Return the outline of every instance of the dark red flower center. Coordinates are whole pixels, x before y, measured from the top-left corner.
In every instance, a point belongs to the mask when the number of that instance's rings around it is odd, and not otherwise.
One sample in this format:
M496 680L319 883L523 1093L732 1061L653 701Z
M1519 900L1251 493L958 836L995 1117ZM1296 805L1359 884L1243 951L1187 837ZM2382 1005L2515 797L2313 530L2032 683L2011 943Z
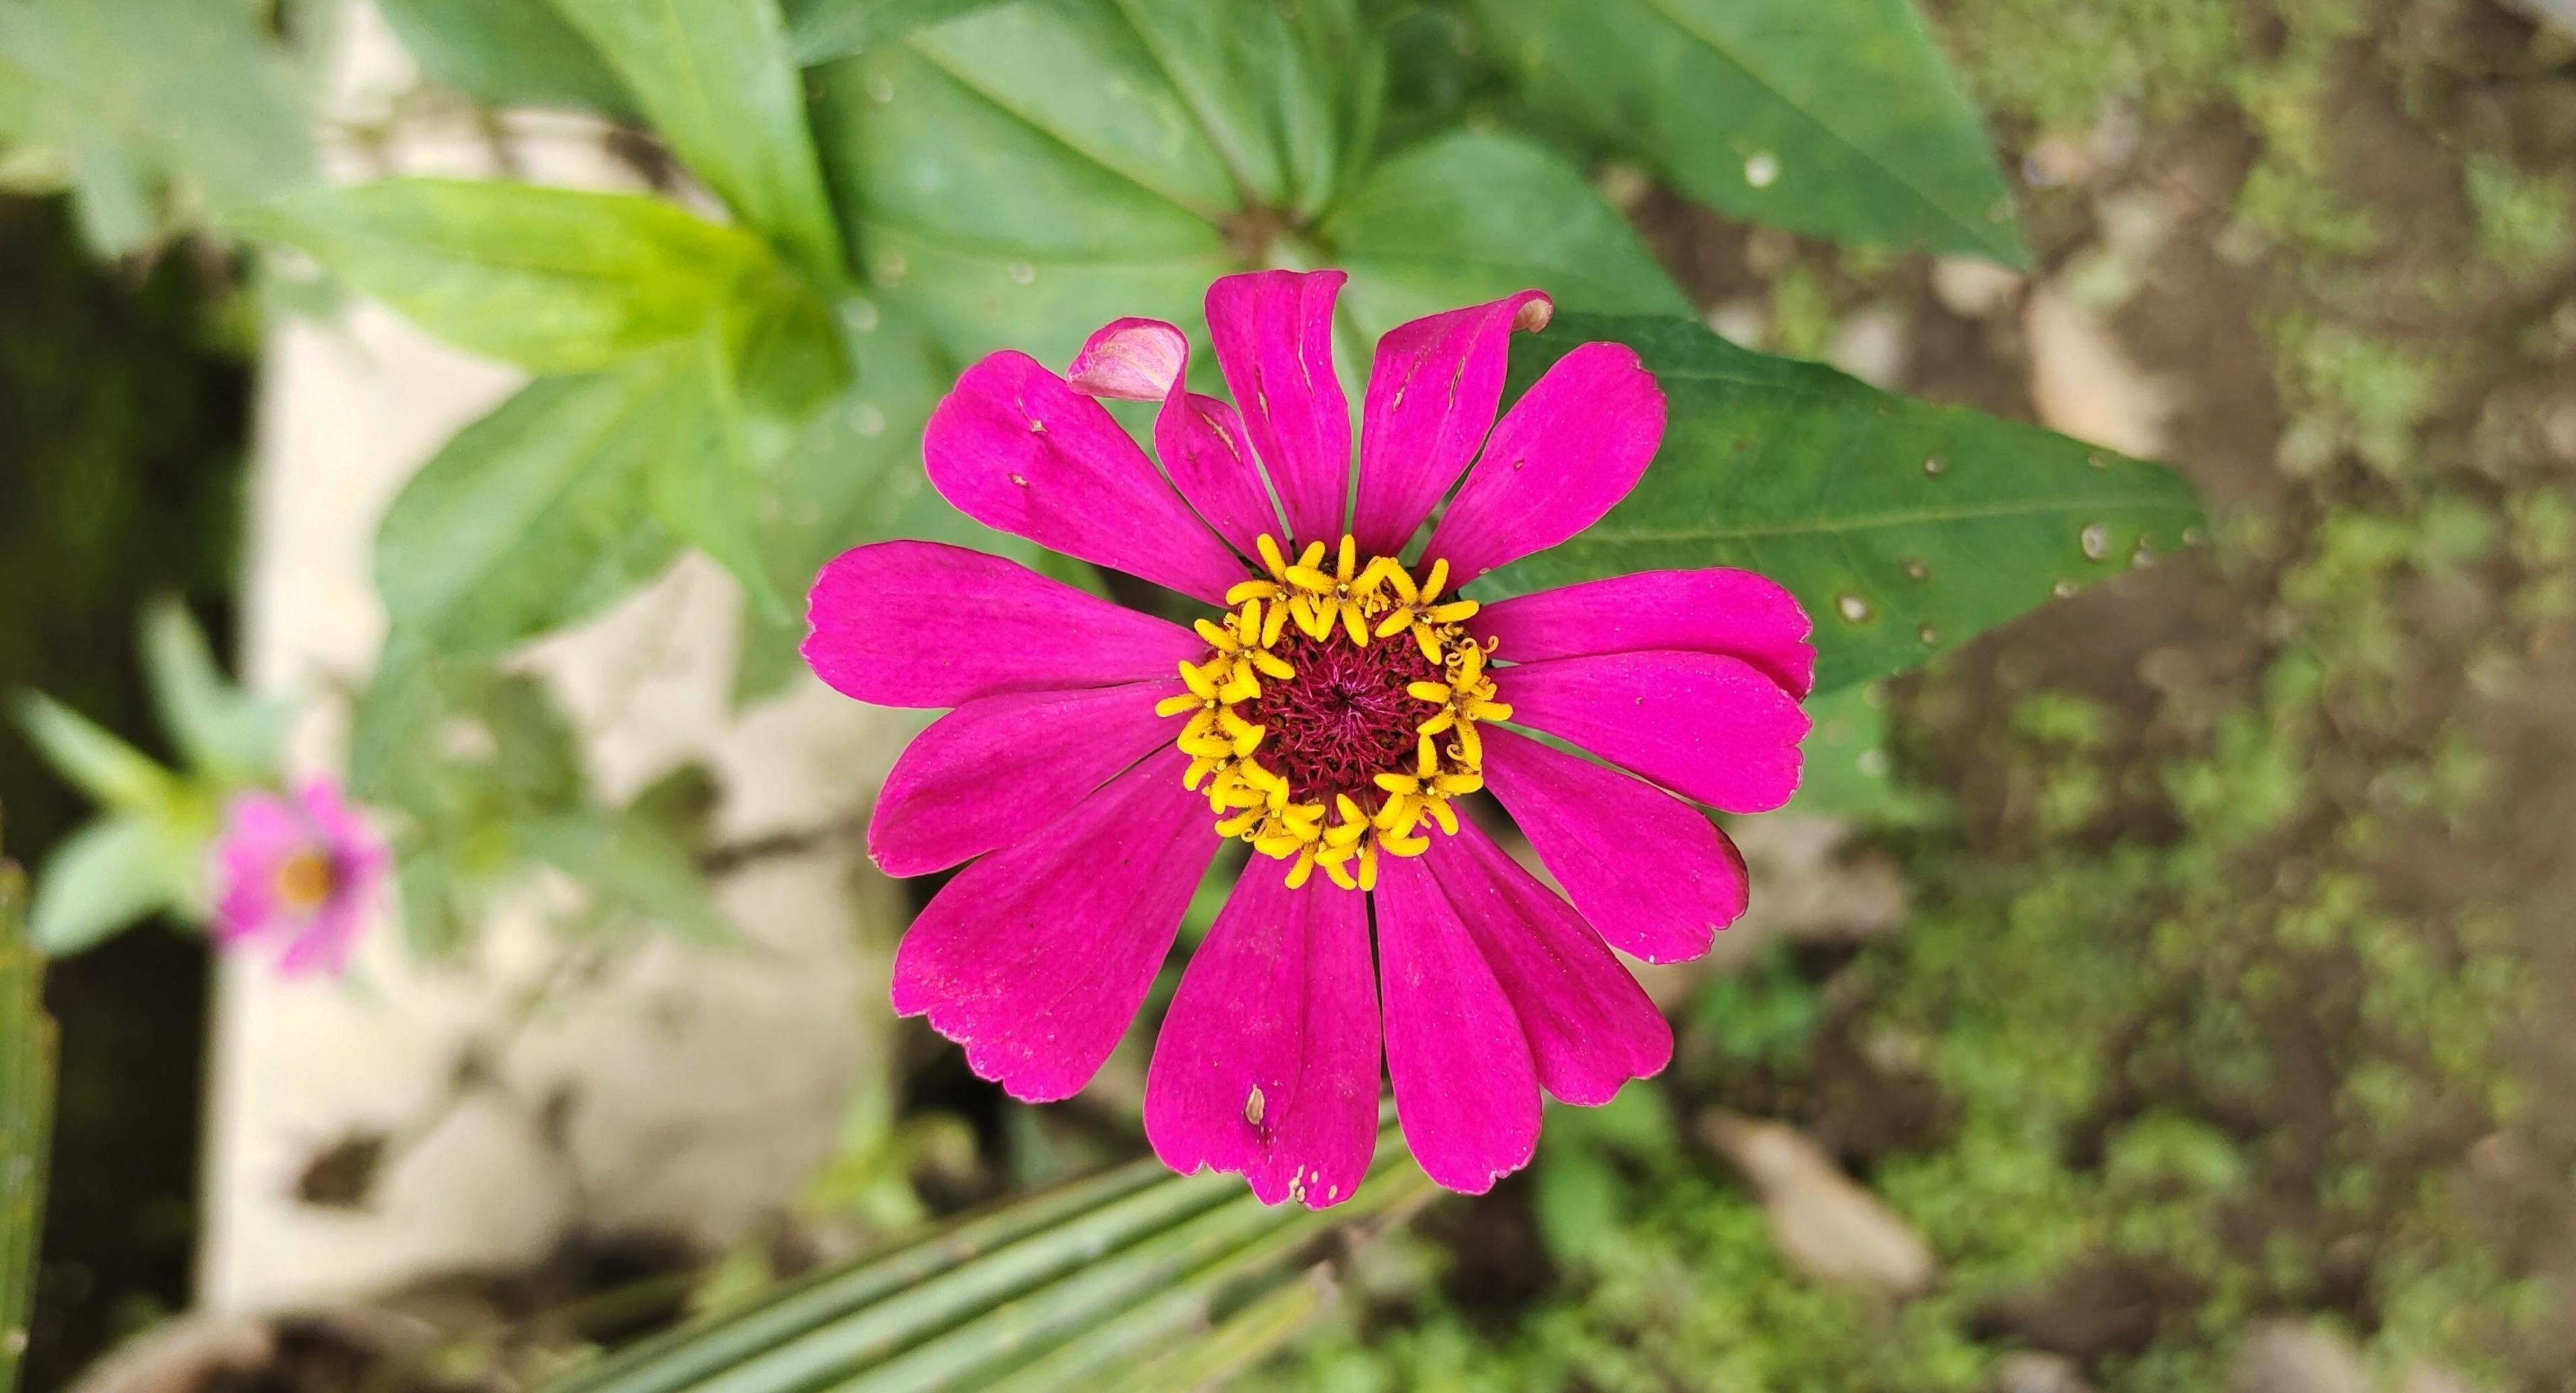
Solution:
M1357 648L1338 633L1319 641L1292 629L1272 648L1296 670L1292 679L1265 682L1261 694L1246 705L1245 716L1265 729L1258 758L1288 781L1294 799L1331 805L1335 794L1350 794L1364 807L1374 807L1381 798L1372 779L1381 772L1412 769L1426 705L1406 692L1409 683L1440 680L1440 674L1409 638L1399 636Z

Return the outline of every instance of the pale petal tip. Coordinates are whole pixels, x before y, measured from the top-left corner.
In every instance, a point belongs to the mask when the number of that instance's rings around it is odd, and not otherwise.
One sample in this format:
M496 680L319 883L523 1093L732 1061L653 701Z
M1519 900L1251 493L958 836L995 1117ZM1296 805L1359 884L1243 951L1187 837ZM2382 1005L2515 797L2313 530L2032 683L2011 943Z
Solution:
M1106 325L1087 340L1069 367L1067 381L1073 390L1089 397L1160 402L1165 398L1186 367L1187 341L1180 329L1166 322L1143 318L1124 318Z
M1530 298L1515 310L1511 328L1518 332L1537 332L1543 330L1552 320L1554 307L1551 299L1542 292L1533 292Z

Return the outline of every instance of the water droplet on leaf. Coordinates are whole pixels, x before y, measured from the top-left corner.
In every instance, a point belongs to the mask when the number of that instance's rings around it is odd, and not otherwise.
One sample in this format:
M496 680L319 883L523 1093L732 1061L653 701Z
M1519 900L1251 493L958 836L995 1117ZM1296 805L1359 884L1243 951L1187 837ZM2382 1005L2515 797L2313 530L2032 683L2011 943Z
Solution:
M2062 579L2055 582L2051 590L2052 595L2060 599L2072 597L2077 592L2078 586L2073 580Z
M1947 470L1947 462L1943 456L1935 454L1925 458L1923 465L1923 469L1927 476L1939 477Z
M2081 549L2087 559L2095 561L2106 560L2110 549L2110 536L2107 524L2096 522L2083 527L2079 535Z
M1939 634L1935 626L1929 623L1925 623L1918 628L1918 637L1921 643L1927 646L1935 646L1939 641Z
M1930 574L1928 566L1919 560L1908 560L1903 563L1903 571L1909 579L1919 582L1927 580Z
M1032 284L1036 278L1036 269L1032 263L1024 260L1009 263L1007 273L1013 282L1023 286Z
M1768 152L1761 152L1750 157L1745 164L1744 176L1749 186L1758 189L1769 188L1777 179L1780 172L1780 162L1776 156Z
M1864 597L1856 593L1846 592L1837 597L1835 604L1837 612L1844 620L1854 623L1864 622L1870 618L1873 612L1870 604Z

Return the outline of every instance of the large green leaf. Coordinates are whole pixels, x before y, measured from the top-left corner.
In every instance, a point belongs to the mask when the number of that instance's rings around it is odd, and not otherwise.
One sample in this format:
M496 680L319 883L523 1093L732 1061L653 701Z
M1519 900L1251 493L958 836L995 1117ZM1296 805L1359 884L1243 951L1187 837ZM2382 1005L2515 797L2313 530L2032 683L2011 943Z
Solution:
M776 240L809 273L829 285L845 272L844 255L806 121L802 80L789 55L785 25L775 0L552 0L609 63L680 158L748 224Z
M377 7L426 75L480 101L497 105L574 105L622 116L631 114L634 105L619 81L582 36L548 5L534 0L377 0Z
M742 231L706 221L660 199L485 181L404 179L299 194L238 220L243 229L296 245L359 290L378 297L432 333L470 349L544 373L584 372L706 332L735 316L750 320L794 290L764 243Z
M824 70L818 128L867 271L876 285L919 306L946 343L966 357L1011 344L1060 362L1092 327L1124 314L1190 319L1207 282L1233 265L1217 221L1234 206L1224 168L1168 85L1153 77L1141 56L1124 68L1083 49L1074 11L1015 5L971 16ZM1022 70L1044 62L1053 43L1063 86L1028 87ZM1016 111L1001 102L1050 95L1063 100Z
M2016 265L2028 261L1980 123L1908 0L1476 0L1506 64L1524 77L1529 98L1606 144L1647 158L1690 195L1735 216L1852 241L1976 252Z
M858 53L932 24L995 4L1001 0L783 0L789 32L791 56L800 64L811 66Z
M1280 1346L1316 1306L1278 1296L1318 1275L1309 1256L1336 1230L1400 1221L1434 1193L1388 1126L1367 1183L1339 1207L1314 1212L1294 1203L1266 1208L1231 1175L1174 1176L1150 1159L974 1216L888 1253L806 1277L758 1304L681 1326L549 1387L548 1393L675 1393L682 1388L767 1393L816 1388L1186 1389Z
M1534 287L1545 289L1565 308L1610 313L1688 313L1689 302L1619 216L1562 160L1526 139L1511 134L1460 131L1417 145L1381 164L1321 229L1334 263L1350 271L1346 311L1370 338L1408 319Z
M25 883L16 865L0 860L0 1393L16 1388L20 1360L27 1346L35 1275L36 1244L41 1230L58 1040L53 1024L43 1011L42 958L29 940L24 920Z
M314 162L308 122L284 57L264 38L246 5L198 0L17 0L0 5L0 88L17 88L24 96L12 121L73 161L85 228L116 243L101 250L131 251L192 204L223 212L273 196L308 179ZM174 183L187 197L167 198Z
M1227 271L1300 259L1296 236L1348 181L1348 165L1372 126L1382 66L1374 37L1346 0L1279 8L1262 0L1097 0L1093 3L1023 3L979 10L826 69L818 123L845 219L861 242L870 279L919 306L948 347L970 357L1008 344L1059 361L1098 323L1124 315L1150 315L1194 325L1206 283Z
M537 381L455 437L398 495L379 529L374 552L375 581L396 629L460 656L489 655L596 613L671 563L682 543L652 509L649 481L670 439L669 413L676 384L700 370L693 354L642 357L605 373Z
M1630 571L1715 566L1749 567L1789 585L1815 619L1819 693L1907 668L2044 603L2181 547L2202 516L2193 488L2178 474L2024 424L1886 394L1823 366L1749 352L1689 321L1561 315L1544 333L1523 337L1513 355L1513 382L1524 387L1566 350L1592 339L1632 345L1662 386L1670 414L1660 454L1637 488L1601 522L1571 541L1506 568L1481 584L1485 594L1521 593Z

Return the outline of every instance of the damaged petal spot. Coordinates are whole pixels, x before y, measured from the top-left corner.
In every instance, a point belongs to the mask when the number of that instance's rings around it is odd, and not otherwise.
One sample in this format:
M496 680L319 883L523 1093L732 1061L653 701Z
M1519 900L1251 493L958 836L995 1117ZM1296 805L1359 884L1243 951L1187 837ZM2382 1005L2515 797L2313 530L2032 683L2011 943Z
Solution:
M1255 1127L1261 1126L1264 1117L1265 1103L1263 1090L1256 1084L1250 1089L1244 1109L1244 1116L1247 1123Z

